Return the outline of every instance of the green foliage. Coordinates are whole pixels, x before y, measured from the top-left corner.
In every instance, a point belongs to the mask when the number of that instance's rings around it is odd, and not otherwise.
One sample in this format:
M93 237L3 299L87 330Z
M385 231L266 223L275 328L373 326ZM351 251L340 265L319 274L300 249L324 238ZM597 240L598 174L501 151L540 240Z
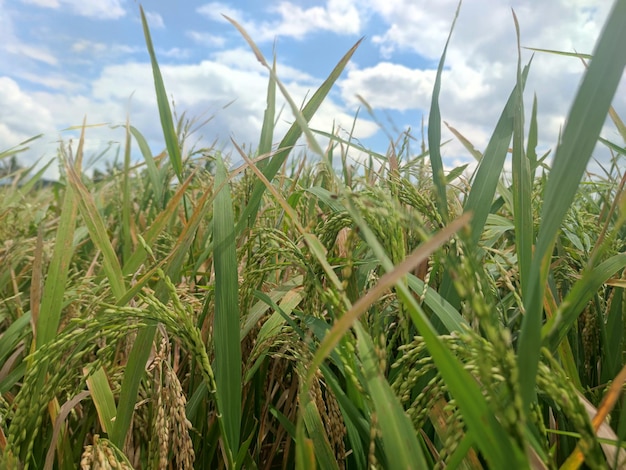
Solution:
M154 157L141 133L127 123L123 165L90 181L80 170L85 128L75 151L61 147L64 171L57 185L37 188L40 171L27 180L30 169L10 168L14 184L0 188L0 464L4 468L88 468L103 459L122 468L559 468L622 468L626 463L626 414L618 396L626 377L624 270L626 263L623 146L598 137L607 112L624 138L626 126L609 106L625 65L626 1L617 1L588 66L551 166L535 150L541 131L535 98L527 124L522 95L531 64L518 64L516 83L484 152L480 152L459 130L447 126L479 164L469 182L462 167L443 175L438 101L446 50L439 65L429 122L429 137L418 156L410 154L402 136L389 160L331 132L311 130L308 125L359 45L349 50L301 110L247 33L233 21L269 73L265 115L257 155L249 155L233 144L245 163L230 170L223 154L183 155L186 126L175 126L146 21L142 15L167 153ZM273 151L276 91L283 93L295 121ZM615 154L603 176L583 174L598 139ZM348 165L348 149L364 150L371 158L355 171ZM291 149L304 136L313 154L298 162ZM129 149L134 138L145 162L133 167ZM511 146L512 178L502 173ZM10 159L30 141L0 154ZM330 142L325 152L317 138Z

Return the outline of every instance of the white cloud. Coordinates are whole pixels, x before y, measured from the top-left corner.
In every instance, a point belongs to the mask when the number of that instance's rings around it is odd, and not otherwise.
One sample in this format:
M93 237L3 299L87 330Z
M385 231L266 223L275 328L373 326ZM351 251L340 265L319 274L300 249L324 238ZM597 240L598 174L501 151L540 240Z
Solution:
M61 127L81 125L82 117L86 115L89 123L123 124L129 111L132 124L143 133L156 152L162 149L163 141L154 92L150 63L129 62L122 64L104 66L98 78L93 81L90 88L81 93L74 90L59 92L32 92L21 89L11 78L0 78L0 110L11 110L11 119L1 116L0 139L3 147L8 147L43 131L49 144L46 154L53 157ZM230 147L230 137L238 143L254 149L258 142L265 108L268 74L258 63L250 51L221 51L219 59L184 65L162 65L161 70L169 97L174 99L178 113L185 111L189 117L213 117L197 137L204 136L202 141L205 145L217 141L219 147ZM321 107L312 122L314 128L330 132L334 124L348 129L352 126L353 116L339 103L329 98ZM278 68L295 102L300 103L320 85L319 81L295 69L278 64ZM123 141L123 135L106 127L87 129L88 151L106 148L110 140ZM281 96L277 100L277 108L285 107L277 124L275 140L280 140L294 119ZM370 137L377 129L374 123L363 119L356 127L354 135L358 138ZM24 156L30 163L44 151L36 151ZM77 131L62 134L77 136Z
M163 49L157 48L156 55L157 53L157 57L164 57L176 59L180 60L187 59L190 55L190 51L187 49L183 49L176 47L168 49Z
M50 111L33 97L24 92L15 81L7 77L0 77L0 103L1 117L0 121L8 128L12 129L16 135L16 141L25 139L40 132L49 130L52 122L52 117Z
M119 59L119 57L145 50L137 46L130 46L125 44L113 43L108 43L93 41L82 38L75 40L71 46L71 50L74 55L73 60L85 60L85 58L90 62L115 59Z
M361 69L353 68L349 70L346 78L340 81L340 88L345 101L358 106L357 94L362 97L375 109L393 109L403 111L410 109L424 109L430 101L435 74L434 70L427 70L411 69L403 65L386 62L381 62L372 67Z
M5 50L10 53L16 55L21 55L30 59L50 65L56 65L58 62L57 58L51 53L43 48L19 42L15 42L12 44L5 45Z
M398 128L418 128L422 116L428 114L436 68L458 0L430 2L423 0L364 0L356 10L356 2L345 0L322 0L302 2L270 1L263 16L253 17L227 3L210 2L196 10L211 20L223 22L222 12L238 21L256 42L272 41L277 35L300 39L314 32L325 31L347 34L368 33L367 25L375 25L377 33L368 39L386 59L382 62L368 56L368 66L351 63L314 121L312 126L329 132L334 121L349 129L352 125L352 113L359 104L355 94L361 94L377 111L396 110L405 112ZM132 122L156 146L163 145L149 64L137 62L134 53L143 48L94 40L90 36L75 41L62 56L44 42L29 44L13 32L11 14L0 15L0 119L0 147L5 148L42 131L50 142L56 142L60 126L78 125L86 113L90 122L123 123L129 108ZM483 150L516 79L517 48L510 6L505 0L475 0L464 3L448 51L440 98L442 117L470 140L479 150ZM169 97L174 97L179 112L187 110L189 116L216 115L202 132L207 140L227 144L232 135L238 143L256 145L265 106L268 73L247 48L226 48L228 35L220 37L191 29L184 33L192 41L210 48L209 60L181 65L161 65ZM611 2L580 0L543 2L539 0L511 0L519 19L523 46L591 52ZM538 93L541 146L553 146L584 68L576 59L537 54L533 62L526 90L528 118L533 91ZM72 13L95 18L115 18L124 14L124 1L22 0L41 7L65 9ZM298 104L315 90L321 81L294 66L278 63L278 73ZM158 56L175 58L177 62L194 56L183 45L158 51ZM89 145L106 144L113 134L110 128L88 130ZM468 154L455 140L441 150L452 161ZM362 139L376 132L376 124L361 119L354 135ZM281 116L275 138L280 138L293 118L287 107ZM87 63L90 79L64 68L69 63ZM19 78L47 87L48 92L33 92L17 82ZM618 112L625 107L626 93L617 93ZM151 25L158 26L160 17L152 16ZM523 50L523 57L526 62L532 53ZM451 137L444 126L443 141ZM280 98L278 108L285 104Z
M269 71L260 63L252 52L247 48L236 48L224 50L212 54L213 60L218 63L241 70L253 71L269 78ZM312 84L317 80L314 77L298 69L289 66L279 61L277 64L277 72L279 79L283 82L297 81ZM265 58L270 62L271 58Z
M324 6L316 6L308 8L303 8L294 2L282 1L268 8L268 13L279 15L278 19L271 21L262 21L258 22L247 18L243 11L220 2L211 2L200 7L196 10L201 14L212 20L221 22L226 21L222 15L226 15L240 24L255 41L270 41L278 37L289 37L297 39L302 39L310 33L318 31L327 31L343 35L354 35L360 33L362 25L359 9L351 0L327 0Z
M511 5L508 1L476 0L462 5L452 40L467 55L477 54L480 59L504 58L512 51L497 40L513 38L515 33L510 7L514 9L519 20L523 38L532 38L533 43L538 40L550 44L551 48L568 50L588 48L595 40L610 6L610 2L599 2L592 0L561 0L546 2L535 0L514 0ZM380 16L389 25L385 33L374 36L373 41L388 53L397 50L409 50L431 59L439 58L451 25L458 0L441 0L435 3L424 0L369 0L368 4L372 13Z
M58 8L60 5L58 0L22 0L23 3L36 5L37 6L49 8Z
M54 53L50 51L47 47L40 44L30 44L22 40L15 32L13 16L15 13L5 6L3 0L0 0L0 44L3 44L0 48L0 75L4 70L11 71L16 71L20 69L23 64L41 63L49 65L56 65L58 60Z
M72 13L82 16L98 19L116 19L124 16L126 12L122 5L122 0L32 0L22 0L23 3L32 4L40 7L56 9L67 7Z
M368 16L381 18L387 26L383 32L372 37L371 41L388 60L369 67L350 66L347 76L340 83L343 99L354 105L358 104L354 94L361 94L374 108L407 111L415 110L413 124L419 121L421 114L428 115L436 67L444 46L457 5L457 0L430 2L423 0L368 0ZM442 82L440 101L443 118L463 133L480 149L484 148L516 80L517 47L511 6L503 1L477 0L463 3L449 47ZM514 0L512 6L519 20L522 46L591 53L611 3L586 0L541 2L537 0ZM538 93L540 136L543 146L554 146L584 69L577 59L537 54L532 64L526 89L527 118L529 114L533 91ZM457 142L443 150L450 155L466 153ZM624 108L626 95L617 93L615 103ZM407 53L417 53L416 62L421 67L411 66ZM403 64L393 62L395 52L403 52ZM531 52L522 50L523 64L530 58ZM452 136L444 131L444 140Z
M173 97L180 110L190 109L192 116L214 111L218 114L210 125L210 132L221 139L227 139L231 134L245 142L257 142L265 105L268 75L262 68L256 66L253 54L237 50L234 55L240 58L238 62L204 61L197 64L181 65L165 65L161 67L168 94ZM132 93L131 107L137 111L151 107L155 101L153 88L144 86L152 81L150 65L142 63L128 63L123 65L105 67L99 79L94 82L93 97L102 102L125 102ZM320 84L312 83L307 75L279 65L278 70L285 77L290 77L286 84L294 100L300 102ZM336 103L329 100L321 109L315 125L329 132L335 119L345 126L351 125L353 117L349 115ZM364 123L357 131L360 137L371 135L375 129ZM282 119L292 120L291 113L285 112ZM232 100L236 100L226 109L220 109ZM283 101L279 98L279 109ZM225 52L220 57L228 57ZM154 116L153 110L147 113ZM300 82L293 81L296 77Z
M271 28L266 28L265 35L286 36L297 38L302 38L311 31L329 31L339 34L359 34L361 30L361 22L359 10L353 1L347 0L328 0L325 6L317 6L305 9L292 2L281 2L270 10L280 15L281 19L277 24L273 24Z
M236 9L225 3L219 2L211 2L201 6L197 8L197 12L203 15L212 20L217 21L226 21L222 15L227 16L239 22L242 18L242 14L240 10Z
M11 148L36 135L44 133L46 136L29 144L30 150L17 155L18 161L22 166L28 166L33 164L42 157L47 156L46 161L55 153L56 144L55 119L49 107L39 101L36 96L25 91L13 80L7 77L0 77L0 151ZM47 176L56 177L56 168L52 168Z
M15 75L22 79L24 79L30 82L42 85L49 89L73 91L82 87L83 85L72 80L65 76L58 74L47 74L45 75L28 72L20 72Z
M107 49L107 45L103 43L96 42L83 39L78 39L72 44L71 49L73 53L98 53L102 52Z
M146 19L150 28L152 29L163 28L165 27L164 21L162 17L159 13L147 11L145 11Z
M211 48L216 47L220 48L224 46L226 39L225 37L221 36L214 35L209 33L191 30L185 32L185 35L191 39L197 44L207 47Z

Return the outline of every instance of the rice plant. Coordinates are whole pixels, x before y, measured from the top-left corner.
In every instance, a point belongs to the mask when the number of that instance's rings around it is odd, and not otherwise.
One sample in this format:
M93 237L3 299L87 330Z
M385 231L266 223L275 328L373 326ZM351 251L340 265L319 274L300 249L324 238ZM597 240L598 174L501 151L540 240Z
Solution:
M41 171L11 169L12 185L0 187L0 462L1 468L350 468L624 468L626 430L621 392L626 380L624 332L625 203L624 146L598 137L607 114L626 141L626 128L610 105L626 64L626 0L617 0L588 63L552 161L535 153L540 131L536 99L527 119L523 103L525 80L533 64L518 63L517 80L486 148L479 152L459 130L450 128L479 164L469 178L462 167L445 173L441 153L441 118L438 102L446 51L439 65L422 153L411 155L401 136L386 156L374 152L354 170L347 162L359 142L309 128L309 123L359 45L349 50L302 108L294 102L271 61L267 61L243 28L231 20L268 71L267 108L257 151L249 154L234 142L231 156L214 151L183 154L188 127L172 113L143 10L143 27L152 66L165 152L155 157L140 131L127 123L123 164L89 179L82 170L84 129L76 147L62 145L57 156L63 172L57 184L38 187ZM283 95L293 114L293 125L275 144L276 93ZM612 153L602 175L585 173L598 140ZM306 156L295 155L292 148L302 138L309 144ZM131 164L131 141L141 149L142 164ZM9 159L27 143L0 155ZM510 156L512 174L502 171Z

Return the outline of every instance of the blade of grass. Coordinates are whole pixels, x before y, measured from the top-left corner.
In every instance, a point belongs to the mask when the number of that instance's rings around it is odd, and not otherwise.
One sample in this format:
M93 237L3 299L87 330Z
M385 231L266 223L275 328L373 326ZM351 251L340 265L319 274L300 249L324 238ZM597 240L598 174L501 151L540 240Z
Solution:
M30 294L30 308L32 319L32 331L34 339L36 340L37 330L37 320L40 312L43 281L43 223L38 228L35 248L33 257Z
M139 386L142 379L146 363L150 354L157 325L149 325L139 330L128 358L119 396L114 428L109 437L115 446L122 448L131 422ZM208 187L204 194L196 203L196 208L188 220L175 244L175 248L169 257L166 269L167 276L175 283L179 281L181 276L183 263L193 242L196 231L200 223L206 216L211 205L207 202L213 194ZM156 296L162 302L166 302L170 294L162 281L156 288ZM130 299L124 296L119 303L125 303ZM130 291L135 291L137 287L132 287ZM143 278L148 279L149 275Z
M332 87L341 74L362 40L359 40L341 59L328 77L317 90L301 111L296 109L295 115L297 120L291 126L279 144L275 156L264 165L263 173L266 178L271 181L283 165L292 149L307 127L306 125L312 118L317 111ZM252 192L248 203L244 209L236 228L236 234L241 233L245 227L252 226L256 218L263 194L266 188L262 181L257 181ZM269 70L277 85L283 88L278 80L274 69L270 67L258 48L243 28L235 21L226 17L239 31L255 53L257 60ZM313 137L312 142L316 142ZM289 100L288 93L286 97Z
M462 331L464 327L470 326L463 316L443 298L439 294L438 292L429 286L425 285L424 281L412 274L408 274L408 285L411 290L419 296L424 295L423 302L429 307L441 322L448 332Z
M215 184L223 187L214 199L213 218L214 262L215 278L215 312L213 325L215 350L215 377L218 397L226 431L227 448L234 458L238 452L240 436L242 392L241 376L242 372L241 359L238 281L238 269L233 209L229 186L225 183L228 177L223 160L218 155L215 179Z
M0 160L6 158L11 157L19 153L29 150L30 147L23 147L26 145L42 137L45 134L39 134L26 140L21 142L15 146L6 150L0 151Z
M22 382L24 377L27 372L27 365L25 361L22 361L16 366L4 377L0 381L0 394L3 394L11 390L18 382Z
M384 160L385 156L379 153L365 147L354 141L345 139L335 134L316 129L310 129L313 133L321 136L326 138L330 141L345 145L347 149L348 148L352 148L358 151L368 155L373 156L380 160Z
M22 184L21 179L19 190L12 193L8 198L3 201L3 205L7 207L16 202L26 194L27 194L37 187L37 183L41 180L44 174L54 161L56 160L52 159L38 170L35 174ZM26 174L27 175L40 163L38 161L24 171L21 177L22 180Z
M153 190L155 194L155 198L158 203L158 207L161 208L164 202L163 197L163 192L166 182L162 179L149 146L144 136L133 126L129 126L129 129L135 140L146 163L147 173L152 185Z
M116 299L120 299L126 291L124 278L120 264L110 240L107 235L108 232L105 224L98 210L91 194L70 162L66 162L66 170L68 178L68 184L78 196L78 206L93 242L102 253L103 259L103 269L111 287L111 290Z
M254 357L258 356L254 364L247 369L244 379L244 384L247 384L266 358L269 352L264 347L268 344L272 344L273 340L281 331L283 324L288 323L303 339L304 333L298 331L298 327L289 316L302 299L301 294L294 290L285 295L279 307L270 297L260 291L255 294L258 297L275 311L263 324L255 340L255 345L250 356Z
M182 158L175 127L161 72L158 63L152 42L147 20L142 6L140 4L140 12L145 39L151 61L159 114L163 133L169 158L175 173L177 175L179 182L183 182L183 173Z
M39 349L54 340L58 332L69 269L69 265L74 252L73 241L79 202L75 188L70 187L69 178L64 201L64 207L68 212L65 218L63 213L59 226L53 256L44 287L40 305L33 305L32 320L36 325L33 331L35 342L35 348ZM84 119L76 155L76 162L71 162L72 167L66 160L66 168L74 170L74 165L79 170L82 163L85 131L85 121ZM46 365L38 369L34 391L35 396L39 395L45 387L48 360ZM56 399L49 404L50 418L55 419L58 406ZM61 438L60 447L67 449L68 445L67 437L65 433Z
M573 353L571 346L567 337L564 337L558 346L559 359L564 369L569 376L573 384L577 390L584 390L580 380L580 376L576 364L576 359ZM544 308L547 320L546 324L550 323L551 319L556 315L558 308L554 294L552 290L548 288L545 292L544 301Z
M106 374L102 368L99 368L87 378L87 385L90 392L97 411L100 424L104 432L109 433L115 420L116 414L116 407L114 397L110 387ZM89 372L85 369L86 374Z
M51 261L48 270L41 300L40 313L37 320L36 335L36 347L39 348L50 341L56 336L59 325L71 259L74 252L73 242L78 210L78 201L77 194L71 184L67 184L59 223L55 239L55 245ZM77 150L78 162L82 161L82 152L84 141L84 128L82 129Z
M439 62L434 85L430 110L428 124L428 144L430 152L430 159L432 170L433 180L436 190L436 204L440 214L444 222L448 220L448 208L446 190L446 182L440 148L441 144L441 116L439 104L439 97L441 86L441 79L448 47L462 3L460 0L458 4L452 24Z
M503 110L478 167L472 186L464 207L464 211L468 211L473 213L471 228L472 243L477 243L482 235L500 179L508 151L514 127L516 101L518 97L520 84L518 83L511 93ZM521 77L522 89L525 84L530 67L530 63L524 67Z
M608 438L617 442L617 437L614 432L605 420L616 404L618 399L621 395L623 386L626 381L626 366L624 366L612 382L601 403L597 410L587 400L583 395L579 393L579 398L583 403L588 412L592 413L591 419L593 428L600 438ZM607 458L607 462L611 462L611 468L623 468L623 466L626 462L626 452L613 444L603 444L602 447ZM576 470L582 465L585 459L584 455L579 443L561 467L564 470ZM619 465L616 467L612 467L614 462Z
M538 158L536 152L536 148L538 141L538 132L537 109L537 97L535 93L533 97L533 104L531 112L531 116L527 141L526 157L530 165L530 171L531 177L534 177L538 164Z
M620 271L626 267L626 254L621 253L613 256L603 262L595 268L586 270L583 274L581 278L576 281L559 306L556 313L553 318L542 327L541 334L544 341L548 341L551 351L555 351L568 332L574 325L580 313L607 280L609 280L615 273Z
M55 451L60 436L62 433L63 424L75 406L79 404L83 399L89 396L89 392L83 391L62 405L54 422L52 437L50 445L45 459L44 470L53 470Z
M305 436L305 426L297 426L296 431L296 468L300 470L316 470L317 468L315 456L315 448L311 439Z
M184 195L195 174L193 172L178 188L169 201L165 209L160 212L146 232L142 236L147 246L151 246L157 238L164 230L175 214ZM122 268L123 274L127 275L135 273L146 259L148 253L140 243Z
M476 187L476 183L477 175L482 166L486 166L486 164L481 163L483 159L483 154L474 148L472 143L455 128L446 123L447 127L455 136L472 156L476 159L478 165L471 178L473 182L470 192ZM502 165L499 171L492 170L493 177L497 182L494 194L497 192L504 200L508 202L509 207L512 207L512 196L509 189L504 185L500 176L502 173L502 167L507 154L508 146L511 137L510 133L508 139L503 143L504 151L503 149ZM489 147L495 135L495 131L491 137L487 147L486 152L490 151ZM492 204L487 212L486 210L487 218L492 215L489 211L493 206ZM500 117L496 129L504 115L504 111ZM473 239L478 240L482 234L479 231L479 235ZM465 210L470 210L467 208L468 200L465 201ZM523 73L527 73L527 68L525 68ZM475 221L476 226L481 225ZM472 210L475 213L476 208ZM492 195L491 200L494 200ZM486 220L483 225L484 228Z
M266 102L266 108L264 112L264 117L262 126L258 152L259 155L269 154L272 150L273 138L275 123L275 116L276 112L275 108L276 98L276 82L274 78L276 74L276 56L274 56L272 67L273 73L271 73L268 83ZM259 168L263 169L267 162L264 160L258 164Z
M406 469L423 469L428 468L422 449L418 441L415 429L402 407L398 399L380 370L380 361L376 354L372 340L358 321L353 324L357 333L357 346L363 365L367 388L374 404L378 423L380 427L385 448L385 454L389 468Z
M454 234L468 223L471 215L467 213L460 218L455 220L427 241L422 244L402 262L396 266L390 265L384 267L389 271L379 279L378 283L354 304L341 318L337 320L320 345L312 360L308 378L312 380L316 369L320 366L340 341L342 337L353 325L356 321L384 292L397 283L413 269L426 259L437 249L447 242ZM365 225L365 230L370 230Z
M366 454L364 450L370 439L370 427L368 422L361 411L349 396L349 392L339 383L335 375L328 366L322 365L320 369L323 375L327 385L331 389L337 400L345 423L349 441L357 464L357 468L366 468Z
M430 253L462 227L469 223L470 214L466 213L460 218L455 220L423 244L401 264L395 267L371 230L354 210L352 215L360 229L361 234L380 261L382 266L387 272L371 290L354 305L353 309L359 308L374 289L378 289L381 284L390 282L395 283L397 295L405 306L412 320L423 339L438 370L456 401L469 431L475 436L475 441L492 468L505 468L513 464L513 468L527 468L528 464L525 454L518 448L513 439L503 428L486 401L476 381L438 337L437 333L404 282L400 281L409 261L422 249ZM332 329L319 347L325 346L326 341L335 341ZM349 310L333 327L333 331L351 311ZM431 242L438 245L425 249Z
M524 129L523 80L521 64L520 33L518 19L512 10L516 33L518 54L517 71L517 83L515 90L513 121L512 166L513 212L515 231L515 246L519 268L519 275L522 294L525 291L525 286L532 259L533 233L532 192L532 178L530 165L524 150Z
M540 52L558 55L565 56L580 58L590 60L593 56L589 54L585 54L576 52L567 52L555 50L545 49L539 48L525 47L525 49L530 50L536 52Z
M121 217L122 247L122 261L124 262L130 258L132 250L131 225L131 217L130 212L132 204L131 195L131 177L130 173L131 161L131 138L129 117L127 115L127 120L125 128L124 166L122 176L122 200Z
M236 27L241 35L242 35L253 51L258 61L270 72L270 76L278 87L291 108L297 124L300 128L300 132L305 134L310 149L323 158L325 152L321 149L308 125L310 118L307 118L304 113L291 97L286 88L278 78L275 68L270 67L257 45L242 27L235 21L227 17L224 17ZM340 64L346 60L346 56L350 55L360 43L359 40L340 62Z
M122 380L118 402L115 414L116 418L112 427L109 433L109 437L112 443L118 448L122 448L131 422L135 406L138 389L145 371L145 366L151 351L153 342L157 327L153 324L139 330L135 339L125 367L124 375Z
M250 308L246 315L240 334L240 340L243 340L257 324L263 315L270 309L270 305L266 301L260 300ZM267 294L272 302L278 303L282 299L285 297L298 295L297 292L298 292L303 280L303 276L296 276Z
M27 327L30 322L32 317L30 312L26 312L10 324L2 333L2 340L0 343L0 364L4 365L8 357L12 354L19 342L23 340L26 335L29 334Z
M556 235L574 197L599 135L626 64L626 50L623 46L626 41L626 0L616 0L598 41L594 53L571 108L546 186L540 226L534 255L528 278L528 289L523 298L526 313L523 319L518 347L519 384L524 407L527 411L535 397L535 386L541 343L542 303L548 264L546 260L551 254Z
M622 288L614 289L607 315L605 328L606 332L606 340L602 349L602 353L606 366L603 370L603 382L607 382L612 377L617 374L619 369L623 362L621 357L621 353L624 349L624 337L622 333L624 330L624 319L622 315L624 304L623 298L624 292Z
M326 431L322 423L318 409L313 401L309 401L305 406L304 413L304 420L308 433L311 437L315 451L315 458L320 468L327 469L339 469L338 465L331 448L328 440Z
M490 213L496 189L499 193L510 205L513 211L510 191L502 185L501 178L502 171L513 133L516 102L518 94L519 82L511 93L477 168L471 189L464 205L464 211L473 213L471 225L471 244L477 245L483 233L487 219ZM456 308L460 307L460 300L454 288L450 273L445 271L439 290L440 295ZM522 73L522 88L526 80L530 65L528 63ZM465 138L460 141L468 148L473 148ZM476 157L481 154L474 150L470 152ZM460 133L453 131L459 138Z
M110 436L111 442L118 447L122 447L133 415L134 405L146 362L149 356L157 325L148 325L139 331L130 353L122 383L115 424ZM182 172L182 159L172 115L163 81L154 50L144 10L140 5L140 10L145 39L151 60L160 119L170 161L179 181L183 183ZM187 223L177 243L175 251L167 268L167 274L175 283L180 278L182 263L191 244L201 217L205 215L207 210L206 200L209 192L205 192L191 216L186 216ZM169 295L162 281L157 289L157 296L161 301L165 301ZM183 191L181 191L186 215L187 209ZM144 255L140 254L137 259Z

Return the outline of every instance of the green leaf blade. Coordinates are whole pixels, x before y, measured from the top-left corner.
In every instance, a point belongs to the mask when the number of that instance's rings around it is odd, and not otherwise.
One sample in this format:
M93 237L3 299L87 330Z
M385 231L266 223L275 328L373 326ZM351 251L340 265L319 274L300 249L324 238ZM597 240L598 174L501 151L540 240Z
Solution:
M141 17L146 43L150 57L158 106L160 120L168 154L173 168L180 182L183 182L183 169L182 158L172 114L159 65L156 57L146 17L142 6L140 6Z
M220 413L223 415L228 444L233 455L237 454L240 437L242 385L241 377L242 373L241 359L238 272L234 217L229 186L225 183L228 177L223 160L218 157L216 176L216 187L223 187L215 197L213 213L213 233L215 284L215 310L213 331L218 332L215 336L215 375Z
M529 275L528 292L524 294L524 305L526 313L523 320L518 347L519 382L524 406L528 410L535 397L535 384L541 344L542 305L549 258L558 231L575 195L598 138L626 64L626 50L623 46L626 42L626 0L616 0L598 41L591 61L580 86L568 116L560 144L557 149L546 187L539 231L534 255Z

